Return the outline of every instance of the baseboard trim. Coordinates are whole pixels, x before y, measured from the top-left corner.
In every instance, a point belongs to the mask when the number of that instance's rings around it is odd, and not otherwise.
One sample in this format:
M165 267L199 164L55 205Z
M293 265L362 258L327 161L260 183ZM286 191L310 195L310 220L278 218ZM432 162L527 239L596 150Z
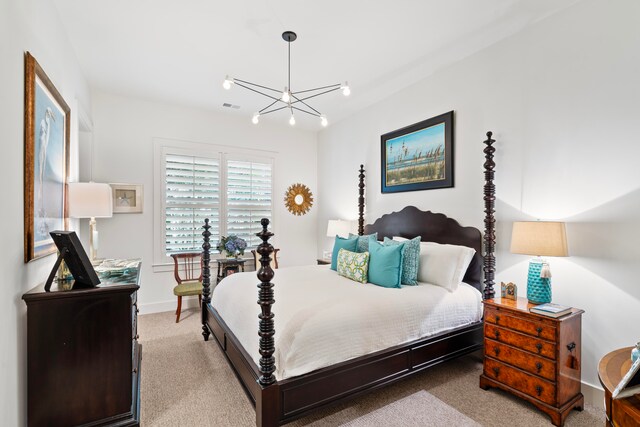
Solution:
M582 387L581 387L583 395L584 395L585 403L598 408L604 411L604 391L601 387L592 385L582 381Z
M140 315L149 314L164 312L175 312L177 305L177 298L172 300L151 303L139 304ZM198 299L196 295L192 297L183 297L182 307L183 311L185 309L194 308L198 307Z

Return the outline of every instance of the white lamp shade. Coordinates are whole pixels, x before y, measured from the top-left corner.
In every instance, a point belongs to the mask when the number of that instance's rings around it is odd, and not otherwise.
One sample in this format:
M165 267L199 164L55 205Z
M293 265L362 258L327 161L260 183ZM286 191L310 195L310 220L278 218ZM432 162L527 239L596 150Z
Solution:
M328 220L327 235L329 237L334 237L337 235L343 237L347 237L351 229L351 222L343 220Z
M511 253L541 256L564 257L568 256L568 247L564 222L534 221L529 222L514 222L512 231L511 248Z
M112 201L112 190L110 185L102 183L68 183L69 216L75 218L101 218L112 217L113 212Z

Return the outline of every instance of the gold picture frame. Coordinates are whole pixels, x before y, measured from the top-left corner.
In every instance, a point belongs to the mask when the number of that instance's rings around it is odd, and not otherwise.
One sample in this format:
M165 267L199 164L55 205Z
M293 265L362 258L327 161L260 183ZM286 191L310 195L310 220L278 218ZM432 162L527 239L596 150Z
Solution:
M299 183L297 183L290 186L285 193L285 197L284 199L287 210L291 213L298 216L305 215L310 210L313 205L313 195L308 187Z
M143 213L143 205L144 201L143 188L142 184L109 183L112 189L113 207L113 213Z
M24 263L56 252L56 247L49 234L52 230L68 230L68 179L70 147L70 109L40 65L30 53L25 52L25 82L24 137L25 142L24 167Z

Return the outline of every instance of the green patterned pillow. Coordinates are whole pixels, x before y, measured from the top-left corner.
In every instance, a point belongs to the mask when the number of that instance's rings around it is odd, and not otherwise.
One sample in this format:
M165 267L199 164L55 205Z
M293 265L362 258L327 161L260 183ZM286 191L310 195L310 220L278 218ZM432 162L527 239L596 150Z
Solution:
M375 233L368 235L359 236L355 234L349 233L349 238L352 238L357 237L358 239L356 251L359 253L369 252L369 237L373 235L376 241L378 233L376 231Z
M366 283L368 279L367 272L368 274L369 252L359 253L348 251L340 248L337 259L337 273L342 276L361 283Z
M401 242L390 239L387 237L384 238L384 246L395 245L403 245L403 264L401 282L404 285L418 285L417 281L420 253L420 244L421 238L418 236L410 240L406 240Z

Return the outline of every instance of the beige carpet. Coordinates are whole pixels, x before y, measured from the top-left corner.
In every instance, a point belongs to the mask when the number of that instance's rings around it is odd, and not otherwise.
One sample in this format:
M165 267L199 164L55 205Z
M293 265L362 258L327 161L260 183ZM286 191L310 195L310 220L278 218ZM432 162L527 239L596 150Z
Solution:
M180 324L175 324L175 317L171 312L139 316L139 334L143 346L141 404L141 422L145 426L255 426L255 414L252 406L215 342L204 342L201 335L200 315L199 311L184 311ZM481 360L473 356L467 356L432 368L416 376L344 404L318 411L307 417L293 422L288 426L340 426L353 422L358 427L382 425L387 426L393 425L404 426L459 425L454 418L437 419L442 413L435 414L416 401L426 392L454 410L454 416L462 415L484 426L551 426L549 418L529 404L498 390L483 391L478 386L478 378L482 370ZM601 426L604 422L604 413L588 405L583 412L571 411L565 426ZM407 399L415 403L415 410L410 412L403 409ZM390 418L397 419L397 424L387 424Z

